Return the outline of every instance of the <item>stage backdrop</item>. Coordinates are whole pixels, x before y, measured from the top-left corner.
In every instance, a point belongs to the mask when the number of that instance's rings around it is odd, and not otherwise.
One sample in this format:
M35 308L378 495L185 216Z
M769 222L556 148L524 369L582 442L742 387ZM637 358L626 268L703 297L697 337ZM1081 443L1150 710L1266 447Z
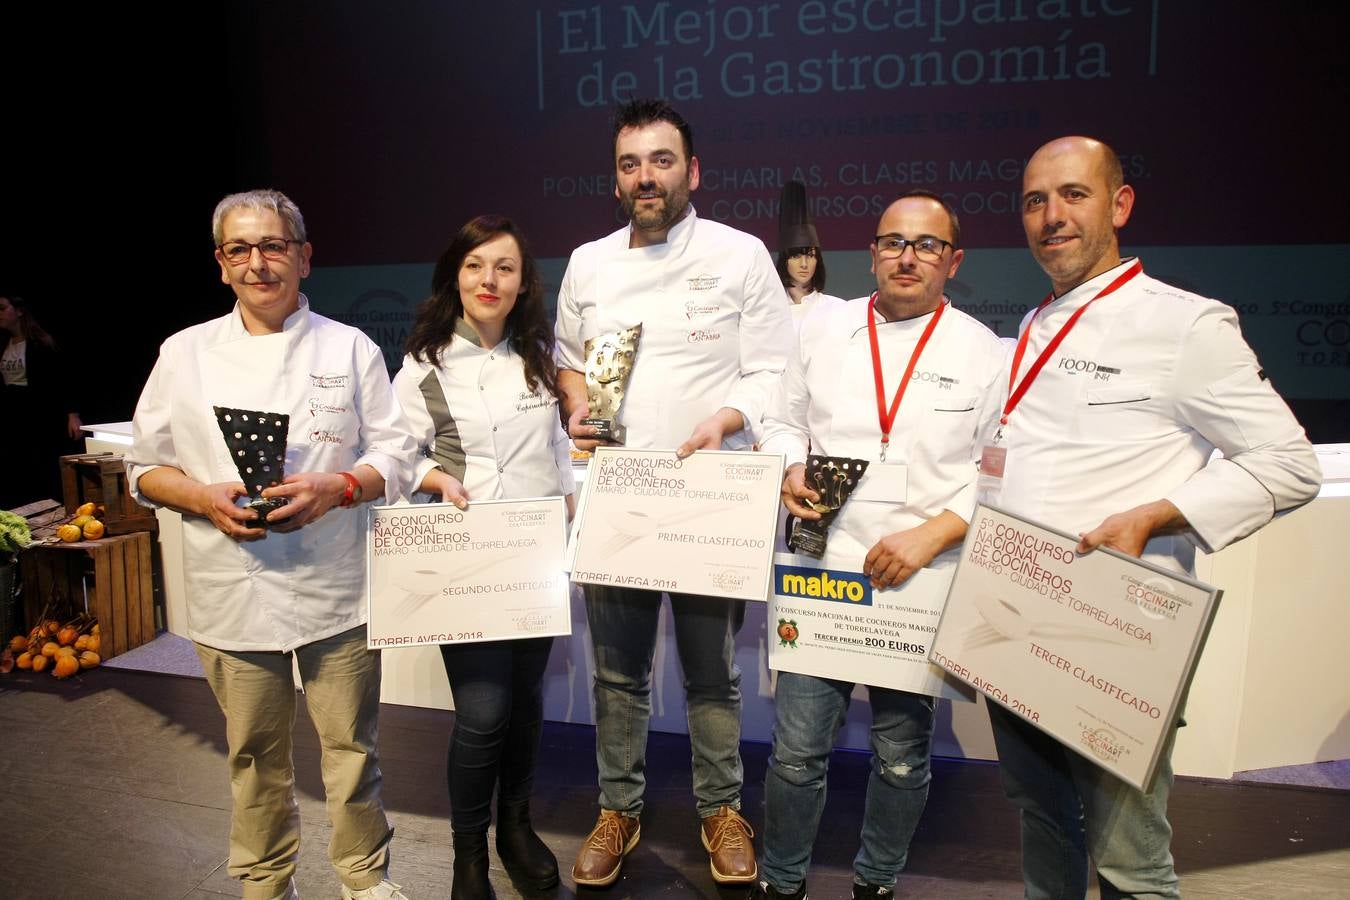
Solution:
M1122 242L1153 274L1237 306L1245 332L1283 394L1330 403L1350 396L1350 218L1343 214L1350 179L1334 124L1347 101L1342 14L1299 6L1274 17L1262 5L1166 0L835 0L804 2L501 3L259 4L227 58L228 82L262 99L256 143L240 160L241 176L289 191L308 215L318 268L307 287L316 307L365 329L387 349L394 367L415 305L427 294L431 263L454 228L474 214L497 210L521 221L555 291L570 249L621 224L613 191L610 119L618 102L633 95L667 97L691 120L704 178L693 199L700 214L755 233L775 250L777 198L786 179L804 180L827 256L830 292L853 297L871 291L865 249L881 210L900 192L918 186L947 195L961 214L968 261L951 287L953 301L1006 336L1047 287L1025 250L1017 209L1021 167L1039 143L1067 132L1099 136L1116 147L1139 200Z

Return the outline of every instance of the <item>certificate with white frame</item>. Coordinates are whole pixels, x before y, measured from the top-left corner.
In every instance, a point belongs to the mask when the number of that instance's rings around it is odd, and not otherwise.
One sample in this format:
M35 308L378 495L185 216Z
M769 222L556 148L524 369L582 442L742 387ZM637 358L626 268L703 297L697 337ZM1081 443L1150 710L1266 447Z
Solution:
M783 455L752 452L698 451L682 460L672 451L601 447L596 450L587 475L573 537L572 581L577 582L762 601L767 595L783 467Z
M447 503L373 507L368 540L368 647L377 649L565 635L571 634L570 589L564 567L567 519L566 505L562 496L515 500L473 501L465 511Z
M928 653L955 569L921 569L897 587L876 591L861 572L863 560L845 562L834 560L827 568L820 559L804 555L776 553L768 619L769 669L918 693L941 698L974 702L975 691L928 660Z
M1174 728L1222 592L1216 588L1108 548L1077 554L1078 537L982 504L975 511L929 659L1075 751L1143 791L1150 785L1164 746Z

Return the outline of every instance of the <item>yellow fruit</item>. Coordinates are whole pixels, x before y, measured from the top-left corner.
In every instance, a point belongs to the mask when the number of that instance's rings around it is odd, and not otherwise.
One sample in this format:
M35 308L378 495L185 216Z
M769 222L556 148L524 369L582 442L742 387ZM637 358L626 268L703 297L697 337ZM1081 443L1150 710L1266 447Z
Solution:
M60 645L54 641L48 641L41 647L41 655L47 657L54 656L60 647Z
M31 668L34 672L41 672L46 670L50 663L50 658L40 655L36 655L32 657Z
M30 670L33 668L33 662L34 656L31 652L25 651L18 656L16 660L16 664L19 669Z
M99 624L95 623L92 627L90 633L94 635L100 634L101 629Z
M67 655L59 656L56 660L53 667L53 676L59 679L63 679L78 672L81 667L79 661L72 655Z
M82 537L82 529L78 526L69 523L58 526L57 533L60 540L64 542L71 543L80 541Z
M63 656L75 656L77 652L73 646L59 646L53 658L59 658Z
M42 624L46 635L56 635L60 629L60 624L57 620L48 619Z
M79 655L78 660L80 667L86 669L95 667L99 665L101 661L100 655L92 651L85 651Z
M96 504L92 502L87 502L78 506L75 512L76 516L82 516L91 517L95 515L96 509Z
M87 636L88 640L84 649L97 653L101 648L101 637L97 634L91 634Z
M105 527L103 523L96 519L91 519L83 525L82 533L85 538L91 540L96 540L102 537L105 531Z
M77 515L71 520L69 524L82 528L89 521L93 520L93 515Z
M88 650L90 637L89 635L81 635L76 640L73 647L78 651Z

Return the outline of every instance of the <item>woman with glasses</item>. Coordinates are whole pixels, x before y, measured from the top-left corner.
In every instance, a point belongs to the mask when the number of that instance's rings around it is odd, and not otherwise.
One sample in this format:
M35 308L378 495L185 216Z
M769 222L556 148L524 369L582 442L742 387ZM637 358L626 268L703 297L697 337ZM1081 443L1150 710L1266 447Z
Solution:
M779 234L779 249L776 260L778 273L790 301L794 328L800 328L801 323L812 307L822 299L835 299L823 293L826 281L826 268L816 229L812 223L804 186L801 182L789 181L783 188L780 199Z
M432 296L420 306L395 387L422 453L411 482L419 491L463 508L476 501L565 495L571 512L573 485L569 443L559 421L557 371L552 358L553 338L533 257L519 229L507 218L485 214L469 221L453 236L435 265ZM494 788L497 794L496 847L511 878L537 891L558 883L557 861L531 826L529 807L542 726L542 682L553 639L545 637L440 646L456 710L447 763L454 854L453 899L472 900L494 896L488 878L487 838Z

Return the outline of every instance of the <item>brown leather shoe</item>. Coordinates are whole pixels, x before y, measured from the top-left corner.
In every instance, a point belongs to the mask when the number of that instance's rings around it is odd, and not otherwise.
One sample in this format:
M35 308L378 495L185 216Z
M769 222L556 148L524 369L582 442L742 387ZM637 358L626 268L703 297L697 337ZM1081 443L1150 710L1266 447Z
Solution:
M618 878L624 857L637 845L640 835L639 818L626 816L612 810L602 810L595 826L582 845L572 870L573 881L578 885L594 887L607 887Z
M757 863L751 839L754 833L749 824L732 808L724 805L717 813L702 820L701 829L702 842L710 855L710 869L714 881L720 884L741 884L754 882L757 876Z

